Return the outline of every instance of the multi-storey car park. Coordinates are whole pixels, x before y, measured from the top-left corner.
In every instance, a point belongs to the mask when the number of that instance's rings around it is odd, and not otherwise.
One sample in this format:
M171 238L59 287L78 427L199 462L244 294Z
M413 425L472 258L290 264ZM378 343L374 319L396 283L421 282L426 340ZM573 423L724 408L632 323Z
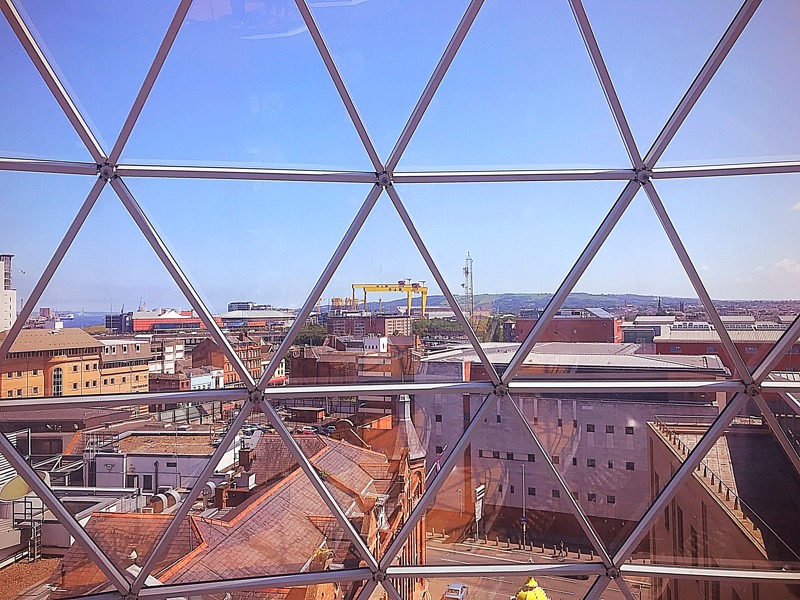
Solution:
M780 112L780 94L797 88L796 4L774 0L748 0L733 6L631 6L609 35L607 7L577 0L545 6L470 0L459 7L416 4L388 12L376 2L253 2L186 0L134 14L116 7L47 7L20 0L2 0L3 106L10 142L0 142L3 209L21 222L3 221L1 244L20 229L54 250L34 274L18 315L15 290L7 289L0 352L1 410L9 416L0 439L0 583L14 597L347 599L440 597L451 582L478 598L531 597L537 587L552 598L800 598L798 427L800 380L795 369L800 317L776 313L775 328L723 314L712 287L719 264L699 258L705 247L688 243L719 228L732 239L721 263L742 263L741 289L752 296L775 277L783 296L797 294L798 263L785 243L771 266L747 262L756 245L771 245L797 213L797 125L793 108L770 130L763 119ZM126 339L100 341L82 332L29 332L24 325L70 259L69 251L89 236L107 272L77 271L87 281L135 277L135 265L116 260L124 245L91 220L110 203L191 306L167 330L187 319L208 338L196 344L224 370L227 389L136 391L133 365L107 361L105 351L125 355ZM296 382L282 372L298 335L354 252L388 270L408 266L387 229L364 248L356 240L385 209L451 310L462 337L392 375L326 384L312 377ZM631 214L650 219L709 320L701 326L646 319L617 331L613 318L592 313L612 334L587 344L571 345L562 306L621 231L625 249L612 257L611 279L657 241L625 227ZM518 330L516 343L481 344L475 306L464 311L440 255L467 238L477 266L482 248L494 245L530 273L565 264L546 306ZM232 262L256 257L273 291L314 271L299 310L271 352L228 329L199 290L223 286ZM47 211L24 210L26 182L50 181L53 204L71 193L74 180L87 182L76 214L55 234ZM285 187L251 214L229 200L244 183L260 194L274 186L309 186L308 211L292 222ZM506 110L515 93L485 97L506 62L529 103L562 92L552 113ZM462 131L516 141L466 167L446 167L449 157L428 157L425 151L480 149L482 140L466 143ZM669 154L696 117L721 125L707 138L719 159ZM363 156L350 165L351 153L338 142L334 113L307 87L310 62ZM560 207L552 186L609 203L582 238L577 215L597 206ZM315 212L342 198L342 188L361 193L341 229L332 221L308 234ZM473 93L456 95L475 110L464 124L448 123L447 83L473 74ZM733 221L712 219L729 208L724 202L749 180L763 185L751 212ZM753 119L715 107L740 71L757 79L744 84ZM674 102L653 129L656 110L632 109L621 91L632 82L650 91L650 103L661 106L674 83ZM557 122L585 134L582 143L514 138L514 131L540 131ZM283 155L287 138L320 147L331 168ZM563 230L563 247L538 247L528 226L545 219ZM374 88L415 95L403 117L368 95ZM671 73L701 32L708 43L684 82ZM253 114L236 157L213 153L238 135L230 114ZM330 254L314 264L303 251L311 236L335 239ZM193 230L195 247L181 253L161 227ZM513 127L483 126L471 117L486 109L514 119ZM424 68L416 52L436 35L443 50ZM368 30L371 47L358 52L335 41ZM744 128L760 142L749 150L729 143L729 132ZM672 30L670 51L647 52L659 29ZM206 249L232 249L228 264L203 265ZM502 206L511 187L544 204ZM230 88L229 104L204 96L200 83ZM109 363L125 386L108 393L100 367ZM466 183L493 191L494 201L469 201ZM593 89L596 111L567 102ZM390 333L408 336L409 319L394 316ZM80 15L86 28L59 28L62 16ZM33 121L54 133L25 143ZM130 57L141 58L135 85L125 76ZM539 75L518 57L558 66ZM595 121L602 113L615 137L604 140ZM307 122L289 123L296 107L309 108ZM289 84L283 95L261 86L267 68L269 85ZM175 96L172 113L147 111ZM776 197L786 212L764 221ZM690 220L676 219L681 201L690 203ZM586 159L585 148L608 150L600 160ZM366 273L354 280L385 281L387 273ZM484 24L499 19L510 28L499 34ZM279 269L289 256L298 260L289 276ZM188 116L198 118L191 128L172 130ZM498 47L509 54L501 61L486 60ZM109 52L88 41L99 31ZM406 29L402 45L383 39ZM68 129L70 142L48 144ZM120 111L109 128L108 106ZM438 117L444 127L424 131ZM391 61L413 57L402 69Z

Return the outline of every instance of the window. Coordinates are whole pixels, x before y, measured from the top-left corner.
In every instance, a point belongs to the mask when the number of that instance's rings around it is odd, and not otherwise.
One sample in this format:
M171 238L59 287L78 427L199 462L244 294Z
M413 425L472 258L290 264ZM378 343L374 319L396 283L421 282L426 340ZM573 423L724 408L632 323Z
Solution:
M613 434L614 432L614 426L612 425L607 425L606 428L606 433L609 434Z
M39 388L36 386L35 385L32 389L32 393L34 394L38 394L39 392Z
M501 416L502 415L498 414L496 416L496 421L497 423L501 423Z
M104 352L107 356L110 352L110 348L109 346L105 346L104 351Z
M21 371L17 371L16 375L19 379L20 378L23 376L23 372Z
M506 459L509 460L514 460L514 454L510 452L509 452L507 453L506 454Z
M72 370L74 372L78 372L78 365L73 365Z
M595 459L591 458L589 459L587 459L587 467L593 468L596 467L596 463Z
M561 496L560 490L554 489L552 491L552 497L555 498L560 498Z
M57 397L62 396L63 384L63 373L61 368L54 368L52 379L52 394Z
M153 491L153 476L151 475L144 475L143 478L143 489L146 491Z
M85 370L88 371L91 369L91 364L87 363L85 365Z
M577 419L573 419L573 428L578 428L578 423Z
M122 345L122 350L123 354L127 354L128 352L128 347L125 343L125 345Z
M88 380L84 382L84 384L85 388L89 388L90 386L90 380L89 382Z
M535 496L536 494L536 488L534 487L528 487L527 490L527 495L531 496Z
M92 383L92 387L97 387L97 380L93 380Z
M176 468L177 466L177 462L167 462L166 465L167 467Z
M497 459L501 458L500 457L500 452L498 451L492 451L492 458Z
M715 346L707 346L706 351L708 354L712 354L716 353L716 349Z
M32 372L32 376L38 376L39 372L38 369L33 369Z
M435 450L437 454L441 454L443 451L443 446L436 445Z
M135 375L135 381L138 382L140 381L140 377L139 375Z
M73 382L72 387L73 390L78 390L78 384L77 382Z
M552 462L554 465L558 465L560 462L560 457L556 455L555 455L551 457L552 461Z
M112 355L115 355L117 352L117 348L118 347L114 346L112 348Z
M498 484L498 492L501 493L503 492L503 484Z
M103 381L103 385L108 385L108 378L104 378Z
M116 378L112 377L110 379L110 384L115 384L115 379Z
M634 427L632 426L626 426L625 429L625 434L628 435L634 435Z
M23 390L21 389L17 389L16 392L17 397L22 397L23 395Z
M126 376L123 376L122 379L122 383L126 383Z
M557 426L559 427L563 427L563 420L560 418L558 418L557 421Z
M527 461L530 462L535 462L535 454L529 453L527 456Z
M484 458L484 452L483 450L479 450L478 452L478 456L482 458L483 456ZM438 446L437 447L438 449Z
M681 346L677 345L672 345L674 346L670 346L670 352L673 353L680 353L681 351Z
M590 502L596 502L596 493L588 493L587 496L587 501Z
M587 424L586 427L586 431L589 432L595 432L595 425L593 424Z
M510 492L511 494L515 493L515 487L514 485L510 485Z
M607 504L614 504L616 503L616 499L615 495L607 495Z
M442 415L440 414L436 414L435 417L435 422L440 423L442 422Z
M135 344L135 352L138 353L141 351L140 348L140 344Z
M611 460L610 459L607 463L607 467L610 469L613 469L613 461Z
M626 464L626 470L631 471L635 470L634 469L634 462L632 461L627 461Z
M745 349L745 353L748 354L756 354L757 352L757 348L754 346L746 346Z
M92 365L92 370L97 370L97 365L98 364L94 363Z
M573 457L572 460L572 464L573 466L577 466L578 459L576 458L578 457Z
M8 390L7 393L7 397L9 398L13 398L13 390Z

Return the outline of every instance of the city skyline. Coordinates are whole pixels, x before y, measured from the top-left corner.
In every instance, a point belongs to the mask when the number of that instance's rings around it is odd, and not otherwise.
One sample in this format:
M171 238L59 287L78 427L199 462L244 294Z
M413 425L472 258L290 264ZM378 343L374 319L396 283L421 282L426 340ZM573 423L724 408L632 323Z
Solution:
M372 168L293 4L276 2L238 22L194 6L120 161L363 170ZM521 2L508 12L489 4L480 13L396 170L630 167L567 4L534 8ZM175 180L128 177L128 186L215 311L232 298L255 297L286 306L301 305L369 189L369 185ZM460 289L463 259L470 250L476 263L475 292L553 292L622 189L624 181L396 185L402 198L454 294ZM713 299L800 299L800 256L791 243L800 221L800 203L792 187L795 174L656 181L657 189ZM798 83L781 75L800 55L784 50L798 45L791 24L800 20L796 4L778 1L761 7L662 158L665 165L797 159L798 117L792 109ZM466 3L449 3L432 12L423 5L318 2L311 7L381 157L388 154ZM586 6L640 150L647 149L736 10L733 1L723 7L669 6L671 29L647 23L620 37L630 7ZM26 2L27 17L106 148L115 138L136 91L151 58L137 47L155 48L172 13L172 4L159 4L145 17L126 7L102 7L106 17L132 21L130 36L85 27L88 8L75 5L61 11ZM135 304L140 297L164 297L164 305L184 301L112 192L105 190L42 300L47 305L104 309L112 298ZM21 298L26 298L53 248L39 242L59 239L91 186L92 177L1 172L0 197L7 213L3 250L17 254L16 284ZM592 293L635 293L689 297L695 294L641 191L574 290ZM89 159L85 150L4 21L0 33L9 52L0 63L0 71L18 84L0 96L3 156ZM436 286L386 196L382 196L330 285L331 295L345 295L354 281L390 281L409 276ZM633 45L648 67L646 75L625 63ZM98 65L82 60L89 53L116 76L97 77ZM98 282L98 273L118 275L122 264L125 281ZM760 234L749 244L736 234L744 228ZM265 265L263 255L278 248L280 258ZM221 57L242 56L235 69ZM199 64L208 77L193 77ZM753 102L770 110L752 111Z

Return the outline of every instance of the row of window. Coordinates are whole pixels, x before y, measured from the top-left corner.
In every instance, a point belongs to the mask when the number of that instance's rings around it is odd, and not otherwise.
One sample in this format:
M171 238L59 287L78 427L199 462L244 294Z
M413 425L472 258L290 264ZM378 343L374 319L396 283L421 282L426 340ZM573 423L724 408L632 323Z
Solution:
M551 493L552 498L557 499L561 499L561 490L552 488ZM587 493L587 502L597 502L597 493ZM615 495L606 495L606 504L616 504L616 499ZM528 486L527 489L527 496L536 496L536 488ZM516 493L515 485L509 485L509 493L512 494ZM498 484L498 492L503 493L503 484ZM578 492L571 492L573 497L578 500Z
M8 372L6 375L8 379L18 378L22 378L23 376L23 371L18 371L14 372ZM37 376L39 375L39 371L38 369L34 369L30 372L32 376Z
M38 385L31 388L31 395L38 395L39 391ZM19 388L16 391L16 397L23 397L23 389ZM14 390L7 390L7 398L14 398Z
M105 355L113 355L117 354L117 346L105 346L104 351ZM128 353L128 344L124 344L121 346L123 355ZM141 352L140 344L135 344L135 352L137 353Z
M491 458L496 459L501 459L501 451L492 451L478 450L478 456L482 458L489 458L489 453L491 453ZM518 457L512 452L505 452L505 460L524 460ZM592 458L586 458L586 466L592 468L596 468L596 459ZM631 471L635 470L635 463L632 461L626 461L625 465L625 469ZM556 465L560 464L560 456L554 454L551 458L552 462ZM527 462L535 462L535 454L527 453ZM443 451L443 446L436 446L436 452L440 455ZM608 459L607 466L610 469L614 468L614 462ZM577 467L578 463L577 457L572 457L572 465Z
M615 434L615 425L606 425L606 434ZM625 435L634 435L634 426L625 426ZM586 424L586 432L596 432L595 424ZM435 414L435 423L442 423L442 414ZM563 427L563 418L557 418L557 427ZM497 413L496 418L496 423L502 423L501 415ZM572 423L574 428L578 428L578 423L577 419L573 419ZM534 417L534 424L538 424L538 417Z

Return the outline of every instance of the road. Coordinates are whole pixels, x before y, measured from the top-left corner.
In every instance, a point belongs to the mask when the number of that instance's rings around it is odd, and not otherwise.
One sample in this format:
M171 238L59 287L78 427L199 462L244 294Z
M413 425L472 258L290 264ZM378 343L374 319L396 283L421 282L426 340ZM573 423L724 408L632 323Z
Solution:
M427 564L454 565L487 564L527 564L530 558L536 563L550 563L553 559L540 553L481 544L463 543L445 543L439 538L429 538L427 546ZM527 578L499 575L495 577L463 578L463 582L470 586L469 596L482 599L509 600L526 582ZM583 597L593 582L593 578L585 580L556 576L542 576L535 577L539 584L546 592L551 600L565 600ZM440 600L451 579L429 579L429 588L433 600ZM613 583L601 597L605 600L623 600L624 596Z

